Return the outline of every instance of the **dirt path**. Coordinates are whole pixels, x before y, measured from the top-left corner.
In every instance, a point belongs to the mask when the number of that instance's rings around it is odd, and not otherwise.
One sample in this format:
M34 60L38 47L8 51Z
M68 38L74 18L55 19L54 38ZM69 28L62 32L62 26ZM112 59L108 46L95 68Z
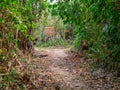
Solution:
M37 51L37 54L42 54L40 53L45 54L49 56L42 58L35 57L33 61L33 66L38 68L34 68L35 73L38 73L38 76L37 74L39 80L38 81L37 80L35 84L37 88L37 89L34 90L89 90L84 83L82 79L82 77L80 77L81 70L73 67L76 66L71 62L68 61L72 58L68 58L69 56L70 55L66 53L66 49L62 48L46 49L42 50L38 48L36 51ZM38 83L39 81L40 83L41 84L37 85Z
M85 59L85 57L80 55L80 54L75 57L71 54L73 53L67 53L66 50L68 49L56 47L58 48L45 48L47 49L36 48L35 52L33 56L30 61L31 63L28 69L28 74L23 76L25 85L25 90L120 90L120 82L119 84L120 78L115 76L115 74L105 72L105 70L100 68L91 71L89 70L93 68L90 67L90 63L94 60L87 58L89 59ZM27 77L31 78L26 80L25 78L29 78Z
M52 63L49 67L52 72L56 74L55 78L58 82L61 78L63 81L63 83L68 87L65 89L70 90L70 89L73 90L83 90L84 87L84 90L85 90L85 86L82 80L79 80L75 77L77 76L75 72L77 71L74 69L70 69L70 67L69 69L70 65L68 65L65 59L66 56L67 58L68 54L65 53L65 49L53 49L51 50L47 50L48 55L52 58L51 59Z

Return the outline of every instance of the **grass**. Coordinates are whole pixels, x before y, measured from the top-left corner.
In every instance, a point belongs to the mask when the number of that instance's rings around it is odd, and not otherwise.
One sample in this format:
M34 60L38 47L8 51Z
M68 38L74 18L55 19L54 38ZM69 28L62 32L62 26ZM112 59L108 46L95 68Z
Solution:
M52 38L54 39L50 39L44 42L40 41L37 42L36 47L58 47L56 46L60 47L62 46L63 47L68 47L70 44L69 40L65 40L58 38Z

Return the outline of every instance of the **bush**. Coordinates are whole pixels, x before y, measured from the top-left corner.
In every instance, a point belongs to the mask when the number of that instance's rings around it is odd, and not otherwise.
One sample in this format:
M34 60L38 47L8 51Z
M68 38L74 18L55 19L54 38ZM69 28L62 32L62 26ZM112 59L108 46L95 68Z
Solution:
M53 5L51 5L52 9L52 13L53 15L57 15L63 19L64 23L71 24L74 26L76 38L74 44L77 48L80 48L80 42L83 40L87 41L88 47L89 47L88 50L90 53L94 54L94 56L99 62L100 60L100 64L103 63L105 64L102 64L102 67L106 67L111 65L112 63L120 63L120 17L119 19L120 14L119 12L120 4L119 0L111 1L113 0L106 0L108 1L103 0L103 1L99 0L93 1L95 0L76 0L68 1L68 0L63 2L61 1L58 2ZM116 67L119 67L119 65L117 64L118 66Z

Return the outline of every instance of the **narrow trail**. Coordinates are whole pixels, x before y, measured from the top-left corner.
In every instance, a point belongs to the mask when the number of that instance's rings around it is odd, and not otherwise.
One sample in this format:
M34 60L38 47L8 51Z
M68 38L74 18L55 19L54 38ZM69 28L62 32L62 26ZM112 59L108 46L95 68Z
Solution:
M65 83L67 87L66 89L71 90L69 89L74 90L82 90L84 87L84 90L85 90L85 86L83 82L84 81L80 81L76 79L76 74L74 73L75 71L73 68L72 72L69 68L69 66L66 61L65 58L66 57L69 55L65 53L65 49L53 49L51 50L47 50L48 55L52 58L51 59L52 63L49 68L50 68L51 71L56 74L55 79L58 80L62 79L63 81L63 83Z
M34 58L33 62L33 66L38 68L35 68L34 70L36 74L37 72L39 77L40 81L42 77L42 79L41 84L40 84L37 86L42 85L36 90L89 90L84 83L82 79L82 77L80 77L81 70L76 68L74 68L74 64L71 62L68 61L72 58L66 58L69 57L69 54L66 53L66 49L62 48L47 49L41 50L39 48L35 51L37 51L37 55L39 53L47 54L49 56L42 58ZM37 80L36 82L38 82ZM35 85L37 85L36 83Z
M31 59L30 74L30 78L31 84L29 84L27 85L25 90L120 90L120 85L119 81L120 79L115 76L111 73L107 73L102 69L100 68L93 71L92 72L88 71L89 65L90 64L92 59L85 59L85 57L80 55L79 57L79 55L75 57L74 56L72 53L68 53L67 50L69 49L63 48L58 47L56 48L44 48L46 49L40 48L36 48L33 56Z

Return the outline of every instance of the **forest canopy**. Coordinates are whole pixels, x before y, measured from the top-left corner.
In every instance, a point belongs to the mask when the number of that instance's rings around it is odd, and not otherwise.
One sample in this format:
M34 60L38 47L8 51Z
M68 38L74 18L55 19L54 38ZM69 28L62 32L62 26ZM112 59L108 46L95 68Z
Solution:
M81 40L85 40L87 42L89 49L88 51L91 53L94 53L95 57L101 61L99 62L106 62L106 64L105 66L111 62L120 62L120 16L120 4L119 0L105 0L107 1L101 0L64 0L66 1L59 0L59 1L52 5L49 6L52 8L52 15L57 15L61 18L63 19L64 23L68 23L73 25L76 38L75 37L74 45L79 48Z

